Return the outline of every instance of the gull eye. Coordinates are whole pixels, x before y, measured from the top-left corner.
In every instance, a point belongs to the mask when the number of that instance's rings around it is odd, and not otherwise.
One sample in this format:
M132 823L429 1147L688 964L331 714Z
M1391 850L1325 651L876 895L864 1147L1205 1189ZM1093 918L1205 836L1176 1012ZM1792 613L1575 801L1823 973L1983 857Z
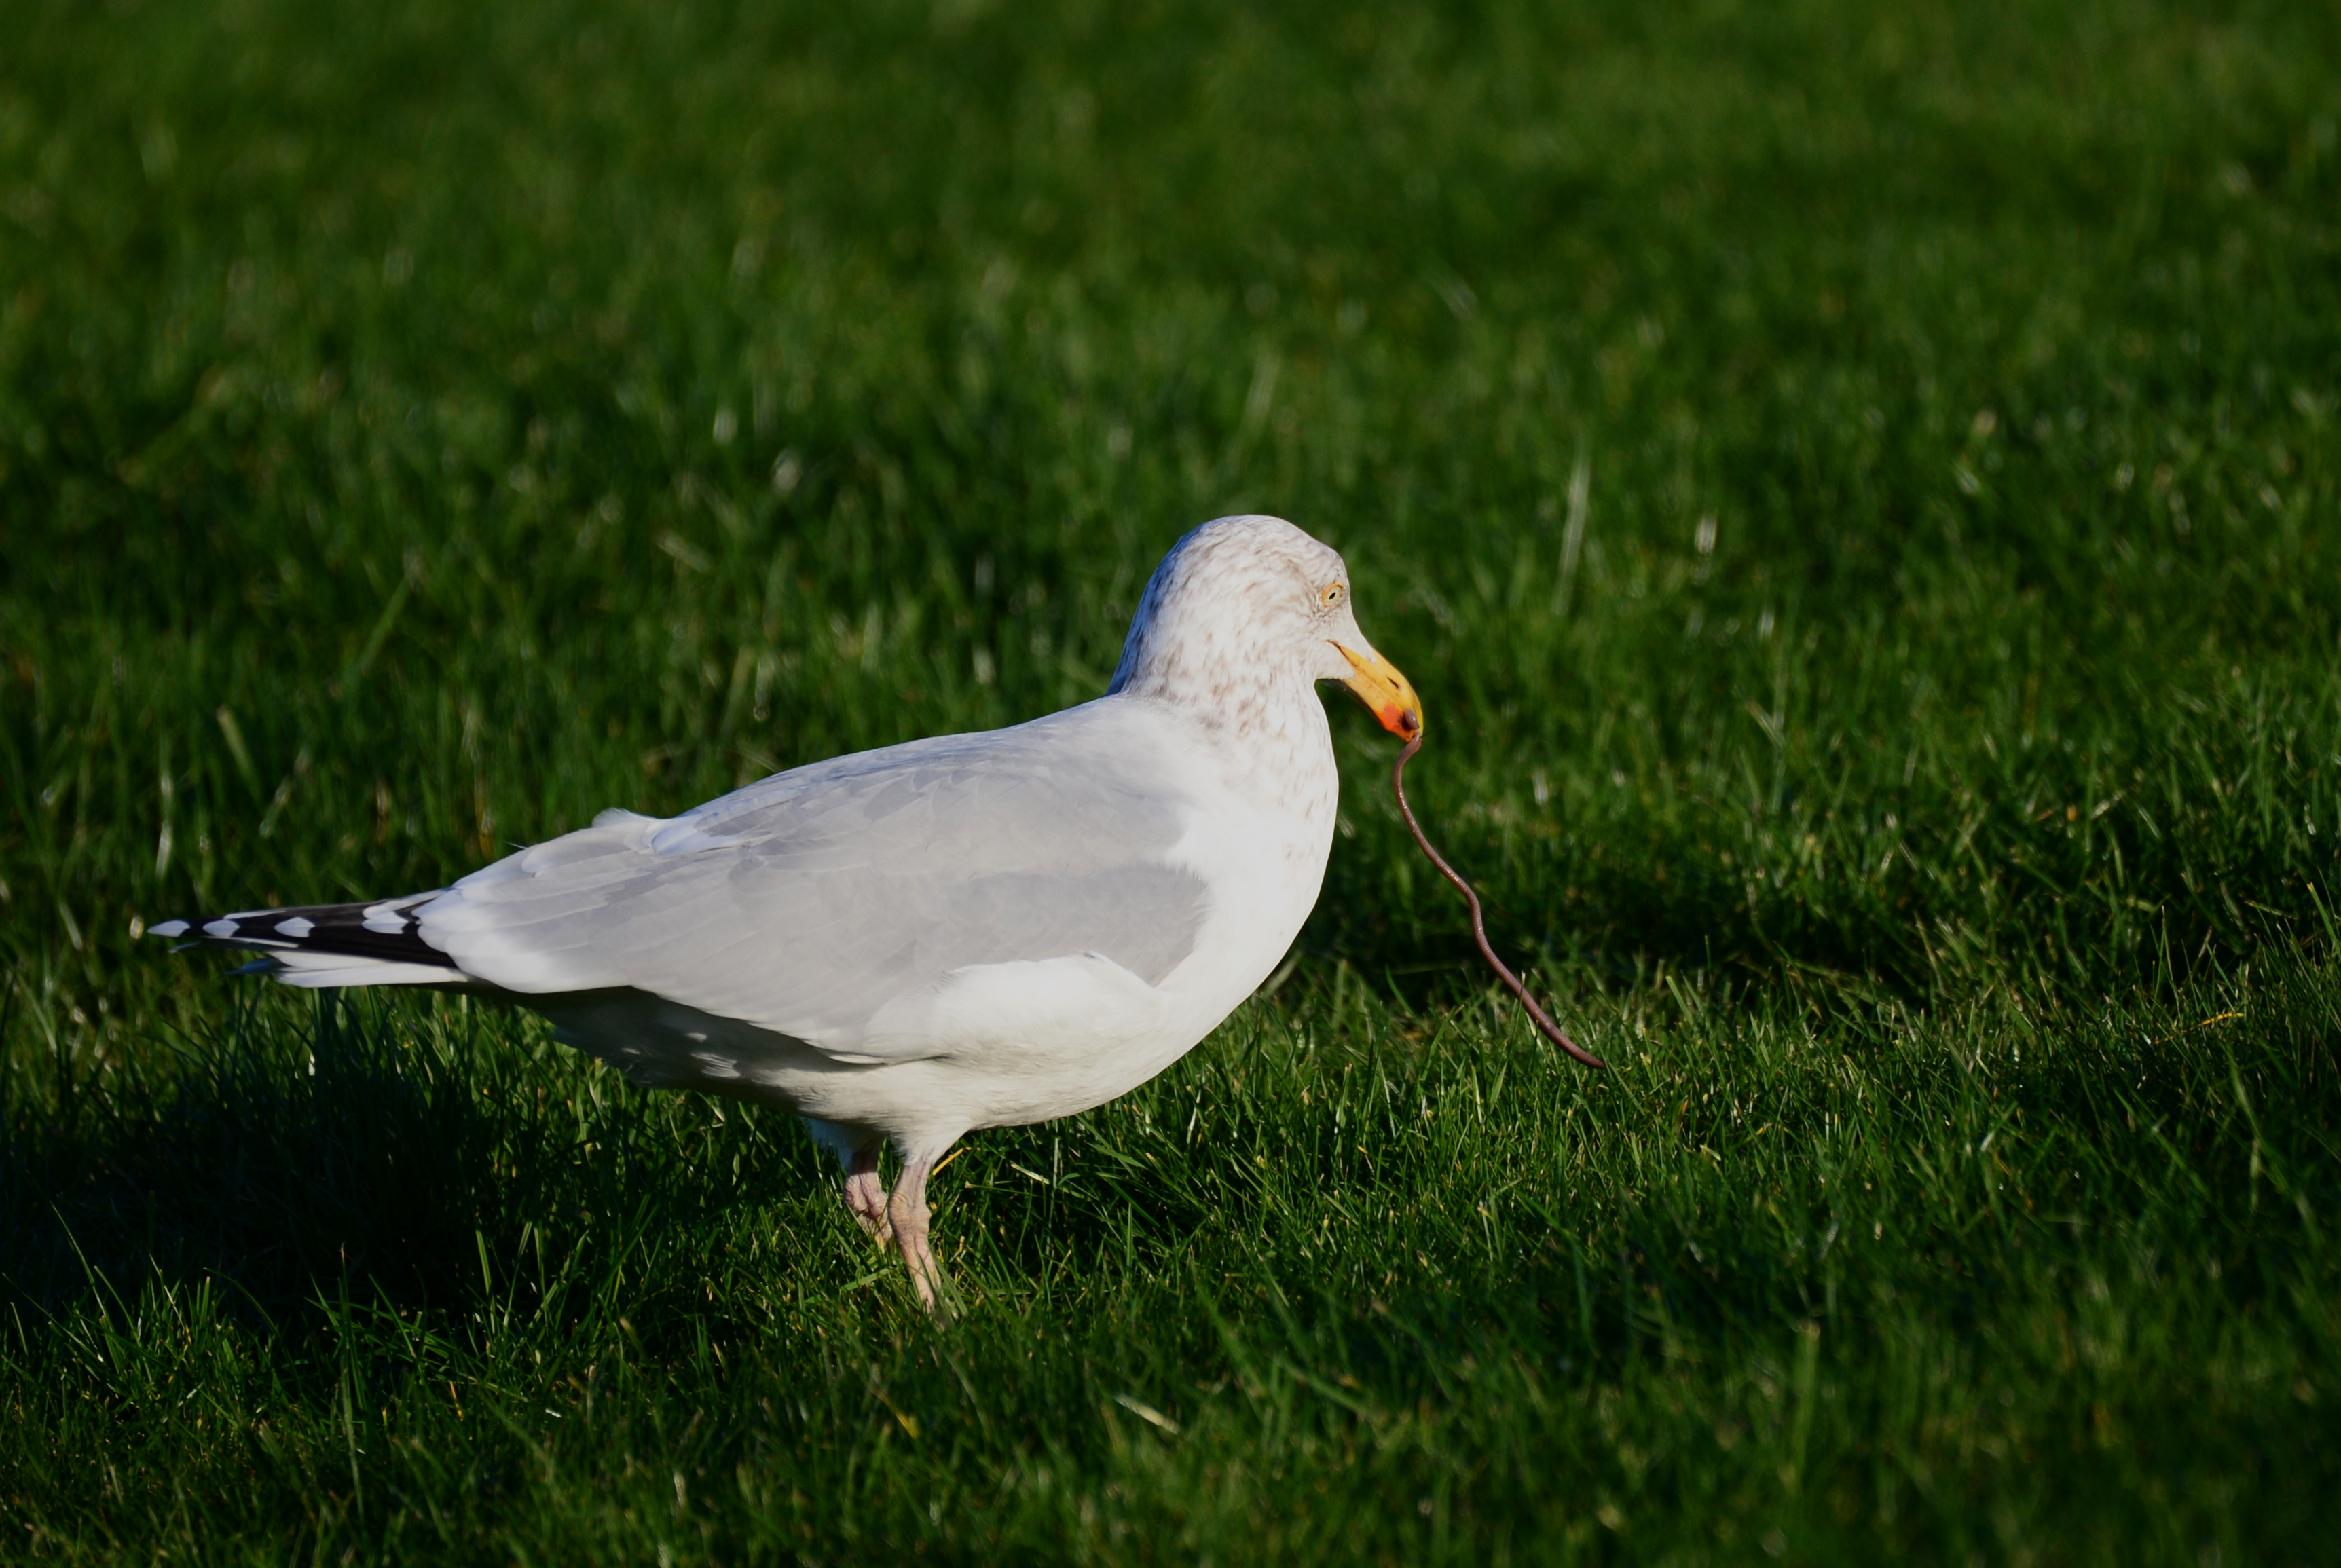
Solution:
M1329 610L1339 604L1345 592L1345 586L1339 582L1327 585L1320 592L1320 607Z

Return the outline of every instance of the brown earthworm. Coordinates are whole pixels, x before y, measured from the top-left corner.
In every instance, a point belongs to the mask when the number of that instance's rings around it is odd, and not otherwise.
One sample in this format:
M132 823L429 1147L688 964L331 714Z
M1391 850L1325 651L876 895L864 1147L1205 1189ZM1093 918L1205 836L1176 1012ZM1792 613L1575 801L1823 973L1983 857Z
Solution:
M1392 783L1399 809L1417 844L1439 872L1462 893L1469 904L1473 935L1481 955L1501 981L1517 997L1540 1031L1575 1060L1591 1067L1605 1068L1606 1063L1579 1047L1534 998L1513 971L1498 957L1488 939L1480 900L1469 885L1434 848L1425 835L1407 799L1403 782L1404 767L1422 745L1422 734L1419 729L1404 747L1393 766Z

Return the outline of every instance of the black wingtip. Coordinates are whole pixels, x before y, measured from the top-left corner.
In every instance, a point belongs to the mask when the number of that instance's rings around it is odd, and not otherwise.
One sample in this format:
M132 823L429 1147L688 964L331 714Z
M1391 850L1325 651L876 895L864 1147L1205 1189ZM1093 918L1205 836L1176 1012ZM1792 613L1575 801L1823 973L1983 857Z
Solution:
M250 951L316 952L401 962L446 965L446 954L424 942L412 909L436 895L425 893L388 899L340 905L284 907L158 922L139 934L174 939L173 953L198 948L229 948ZM261 960L258 968L273 968L269 960ZM237 973L252 972L254 966L247 966Z

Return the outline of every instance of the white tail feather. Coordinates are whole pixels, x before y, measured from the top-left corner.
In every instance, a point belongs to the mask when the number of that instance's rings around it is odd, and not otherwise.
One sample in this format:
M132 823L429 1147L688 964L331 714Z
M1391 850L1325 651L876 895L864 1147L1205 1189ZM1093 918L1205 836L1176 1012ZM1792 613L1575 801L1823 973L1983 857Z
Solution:
M307 987L338 987L384 985L462 985L471 983L469 978L455 968L329 952L281 949L265 953L268 977L288 985Z

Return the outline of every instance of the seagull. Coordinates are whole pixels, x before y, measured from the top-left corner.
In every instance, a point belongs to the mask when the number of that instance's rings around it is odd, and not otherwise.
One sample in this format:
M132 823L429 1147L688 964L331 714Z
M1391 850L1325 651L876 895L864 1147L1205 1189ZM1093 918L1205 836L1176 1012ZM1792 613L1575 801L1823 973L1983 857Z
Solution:
M1045 1121L1097 1107L1151 1079L1199 1043L1271 974L1318 900L1336 823L1339 778L1319 681L1347 686L1401 739L1420 735L1421 707L1409 681L1359 630L1341 555L1283 519L1246 514L1205 522L1175 543L1147 583L1107 694L1033 721L835 757L772 776L667 819L606 809L589 827L513 853L442 888L371 902L245 910L148 928L184 946L256 949L252 968L294 987L424 986L483 995L538 1010L572 1043L648 1089L695 1089L789 1108L842 1166L846 1206L870 1236L898 1247L921 1303L939 1313L945 1283L930 1242L929 1174L969 1131ZM901 1162L890 1194L879 1159L890 1141Z

